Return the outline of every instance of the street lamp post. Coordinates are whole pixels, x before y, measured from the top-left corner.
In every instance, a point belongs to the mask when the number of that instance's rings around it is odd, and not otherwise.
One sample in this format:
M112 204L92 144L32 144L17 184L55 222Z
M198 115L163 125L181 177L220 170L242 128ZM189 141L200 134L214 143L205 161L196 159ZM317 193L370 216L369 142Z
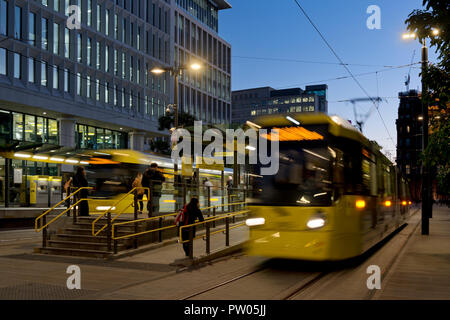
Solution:
M427 163L423 163L422 168L422 226L422 235L429 235L429 220L432 216L432 208L431 181L429 166ZM428 49L426 45L426 37L424 37L422 43L422 76L421 82L422 86L422 117L423 121L422 126L422 138L422 151L424 152L428 145L428 130L429 120L428 105L426 101L426 97L428 90L424 76L428 68ZM416 39L416 34L412 33L402 35L404 39ZM435 37L439 34L439 29L433 29L432 33Z
M193 63L188 66L163 67L157 67L152 69L151 72L155 74L159 75L163 73L168 72L174 77L174 101L173 105L174 119L174 130L178 129L179 124L178 107L178 99L179 83L178 85L179 78L182 74L183 70L190 70L197 71L201 69L201 65L197 63ZM175 175L178 175L178 164L175 162L174 167ZM173 144L172 147L173 149Z

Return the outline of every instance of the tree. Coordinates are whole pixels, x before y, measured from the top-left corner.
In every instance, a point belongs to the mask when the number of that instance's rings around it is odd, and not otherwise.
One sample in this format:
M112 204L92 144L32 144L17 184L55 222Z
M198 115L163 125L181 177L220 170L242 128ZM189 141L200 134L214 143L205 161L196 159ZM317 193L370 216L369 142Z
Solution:
M162 116L158 119L159 125L158 131L159 130L161 131L166 129L169 130L174 127L175 119L174 114L167 114L169 115ZM178 114L178 127L190 127L194 126L194 121L196 121L195 117L187 113L183 112L182 112Z
M167 141L163 140L151 140L150 145L150 149L153 151L158 152L165 155L169 155L171 154L170 145Z
M414 10L405 22L410 32L414 32L421 41L425 38L429 38L434 28L436 28L440 31L438 36L431 36L431 47L435 47L438 54L439 63L435 65L429 65L425 73L421 74L428 90L422 93L422 99L434 110L430 118L430 129L432 133L429 139L429 143L423 155L424 162L432 167L436 167L439 192L442 194L450 194L450 100L450 2L447 0L424 0L423 5L425 9Z

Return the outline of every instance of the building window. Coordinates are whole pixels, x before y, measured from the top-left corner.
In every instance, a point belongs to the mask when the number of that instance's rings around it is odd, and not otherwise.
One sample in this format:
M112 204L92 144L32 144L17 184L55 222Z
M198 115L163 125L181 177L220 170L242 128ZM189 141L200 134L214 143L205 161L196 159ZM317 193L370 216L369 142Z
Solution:
M315 109L314 106L309 106L309 110L310 112L314 112Z
M64 37L64 56L65 58L69 58L70 54L70 36L69 29L67 28L65 28L64 31L65 32Z
M100 69L100 42L97 41L96 48L96 68L99 69Z
M14 37L17 39L21 39L22 37L22 8L18 6L15 6L15 12L14 31Z
M23 140L24 129L23 114L17 113L13 113L13 139L16 140Z
M111 47L107 46L105 48L105 71L108 72L109 72L109 54L110 48Z
M308 101L309 99L309 102L314 102L315 101L314 97L309 97Z
M59 70L57 66L54 66L53 69L53 89L59 89Z
M32 12L30 12L29 15L29 43L34 46L36 45L36 14Z
M41 45L43 50L48 50L48 19L44 18L43 17L41 22L42 26L42 43Z
M69 71L66 67L64 70L64 92L69 92Z
M87 63L90 67L92 65L91 57L92 51L91 53L92 46L92 42L91 38L88 38L87 47Z
M406 129L407 133L410 133L410 126L407 126Z
M109 19L110 11L111 10L107 9L105 15L105 33L108 37L109 33Z
M55 23L54 22L54 26L53 30L54 32L53 36L54 38L53 47L53 53L57 55L59 55L59 44L60 28L59 24Z
M81 34L77 34L77 60L80 64L82 61L82 38Z
M54 6L54 11L60 12L59 11L59 1L57 0L53 0Z
M81 97L81 74L79 73L77 73L77 95L80 95Z
M91 97L91 81L90 76L87 76L86 80L87 84L87 86L86 84L87 90L86 97L89 98Z
M118 68L119 64L118 59L118 53L117 49L114 49L114 74L117 75L118 75Z
M87 16L88 22L87 20L87 25L90 26L92 25L92 0L87 0L87 4L88 8L87 12Z
M14 53L14 78L19 79L21 78L21 58L20 54L16 53Z
M97 31L100 32L101 26L101 7L98 3L97 5Z
M0 34L3 35L7 35L8 18L7 11L7 6L8 2L4 0L0 0Z
M109 102L109 84L107 81L105 84L105 103L108 104Z
M6 49L2 48L0 48L0 74L2 75L6 75L7 73L7 54Z
M25 115L25 131L24 129L25 135L24 140L27 141L33 141L37 140L35 138L36 131L35 130L36 128L35 117L30 115Z
M41 62L41 85L43 86L47 86L47 63L45 62Z
M96 93L96 100L99 101L100 99L100 85L99 81L101 80L97 79L96 80L96 89L95 87Z
M36 82L35 81L35 63L34 59L30 57L29 59L28 57L28 81L32 83Z

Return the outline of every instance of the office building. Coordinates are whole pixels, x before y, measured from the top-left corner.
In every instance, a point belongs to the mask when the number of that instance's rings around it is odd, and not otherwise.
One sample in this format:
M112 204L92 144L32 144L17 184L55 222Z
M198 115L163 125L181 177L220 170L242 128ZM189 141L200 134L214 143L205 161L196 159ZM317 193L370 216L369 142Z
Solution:
M180 80L181 108L209 122L228 123L231 117L231 46L218 36L218 11L232 7L224 0L195 0L189 1L163 0L0 0L0 152L23 150L33 153L45 151L58 153L87 149L129 149L149 151L151 140L169 136L167 132L158 132L158 119L165 114L167 106L173 102L173 79L168 73L157 75L150 72L154 67L171 66L195 59L203 63L204 67L195 77L187 73ZM19 181L13 181L13 173L28 175L61 175L65 171L73 170L72 166L12 158L0 157L0 205L4 204L5 190L16 184L21 187ZM68 6L78 4L81 14L81 29L74 28Z
M282 113L321 112L328 113L327 90L329 86L324 85L306 86L304 90L300 88L278 90L268 87L240 90L232 92L232 122L236 124L242 124L249 120L251 120L258 116L262 115Z

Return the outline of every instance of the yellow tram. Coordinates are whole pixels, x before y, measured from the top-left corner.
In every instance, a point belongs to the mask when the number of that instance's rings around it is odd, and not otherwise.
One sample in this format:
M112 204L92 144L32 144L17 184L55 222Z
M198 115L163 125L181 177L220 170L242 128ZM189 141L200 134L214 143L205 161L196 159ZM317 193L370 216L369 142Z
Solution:
M347 121L337 116L316 113L296 115L259 117L255 122L257 126L266 129L279 129L279 169L277 174L269 176L262 176L258 165L253 166L249 175L250 187L248 201L251 216L246 222L250 229L250 240L247 250L249 254L269 257L321 261L342 260L360 255L387 236L404 223L408 213L409 193L407 183L398 170L380 151L380 147L374 142L370 141ZM271 134L259 136L271 140Z

